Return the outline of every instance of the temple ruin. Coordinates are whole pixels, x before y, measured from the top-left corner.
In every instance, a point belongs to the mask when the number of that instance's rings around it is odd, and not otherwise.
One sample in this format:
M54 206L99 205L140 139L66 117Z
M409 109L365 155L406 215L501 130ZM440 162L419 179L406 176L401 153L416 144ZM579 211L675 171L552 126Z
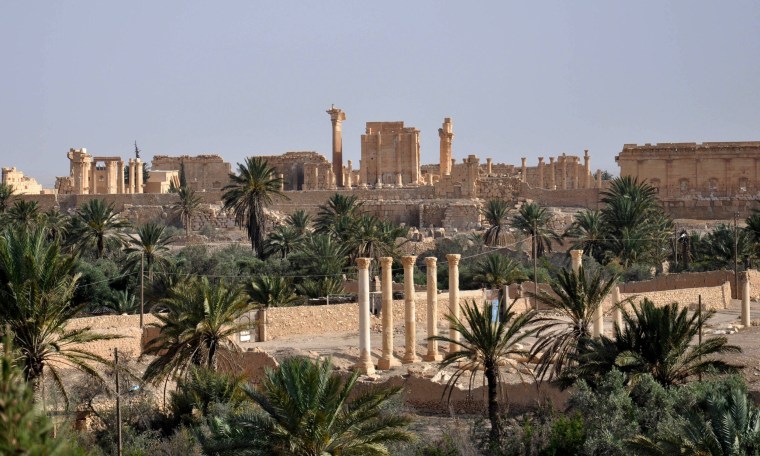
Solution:
M128 160L128 176L125 180L124 171L124 160L120 157L100 157L89 154L85 148L77 149L71 148L67 154L70 164L70 175L63 177L57 177L55 187L59 194L136 194L143 193L143 171L142 161L138 158Z
M12 188L14 193L18 195L34 195L43 194L47 191L32 177L24 176L23 172L13 167L2 167L2 183Z

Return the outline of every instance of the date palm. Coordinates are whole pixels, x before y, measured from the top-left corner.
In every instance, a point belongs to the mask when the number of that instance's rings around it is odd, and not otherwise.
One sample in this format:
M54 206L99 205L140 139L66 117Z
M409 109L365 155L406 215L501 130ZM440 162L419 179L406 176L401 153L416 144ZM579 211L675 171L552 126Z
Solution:
M75 261L74 257L62 254L58 243L49 241L43 229L39 228L32 231L10 230L0 236L0 300L3 304L0 308L0 320L7 324L13 335L13 343L18 349L21 356L19 362L23 369L26 380L37 386L48 373L66 400L61 368L74 368L102 381L97 364L109 365L109 361L82 348L80 344L118 338L119 336L98 334L85 327L77 329L67 329L67 323L79 313L83 307L71 304L79 276L74 274Z
M407 416L387 411L384 406L401 391L399 387L367 389L360 393L353 393L359 373L354 373L346 381L334 370L330 360L316 361L296 357L285 359L277 370L268 370L259 388L244 387L244 391L250 401L261 409L234 416L228 420L219 419L212 421L211 436L203 441L204 449L211 454L231 455L248 454L303 456L345 455L390 455L387 443L411 441L414 436L404 429L411 422Z
M550 228L551 217L546 208L540 206L536 203L528 203L520 207L518 214L513 217L511 226L526 235L531 237L532 248L532 252L536 252L537 257L543 256L545 252L552 252L552 242L557 242L561 243L561 238L555 231Z
M216 370L220 360L230 362L229 354L240 350L234 341L235 335L240 331L248 329L248 325L238 320L253 307L242 297L238 288L229 288L221 283L212 284L205 278L188 281L171 291L168 297L160 301L161 312L154 311L154 315L159 322L148 325L159 328L160 332L144 353L158 356L146 368L143 378L149 382L159 382L172 376L182 377L190 366L203 366Z
M230 174L231 183L223 188L224 192L222 196L225 210L230 210L234 214L236 224L241 227L245 227L254 255L263 256L263 244L265 236L265 225L264 208L272 203L275 195L286 197L280 190L282 179L277 176L276 170L260 157L248 157L243 164L238 163L237 174Z
M94 199L83 204L78 210L72 221L71 235L76 245L81 249L92 248L94 243L97 258L101 258L108 247L121 247L125 241L125 235L123 230L130 226L129 222L121 218L114 210L114 203L107 203L102 199Z
M38 224L40 217L39 206L36 201L16 200L13 205L7 210L6 219L12 224L22 229L28 230L33 228Z
M281 225L276 227L270 232L265 241L264 248L264 252L268 255L278 254L282 258L286 258L290 253L301 245L304 239L304 235L297 229L289 225Z
M55 209L50 209L41 215L41 224L47 232L48 238L52 241L62 242L67 236L69 232L71 220L70 217Z
M689 316L686 307L679 310L677 302L657 308L651 300L644 299L638 306L634 306L632 312L623 313L624 324L622 328L616 326L614 339L604 337L590 342L580 353L577 371L582 378L593 378L615 368L627 374L632 381L642 374L651 374L654 379L665 386L670 386L685 383L699 375L707 372L726 373L736 373L739 367L718 359L716 355L741 352L741 348L728 344L726 337L712 337L700 343L692 344L702 326L714 315L715 311L707 311Z
M5 183L0 183L0 214L4 213L8 208L10 204L15 196L15 192L14 187Z
M387 221L383 221L371 215L361 215L355 221L349 243L351 247L353 258L363 257L372 258L377 258L386 256L393 257L398 256L398 248L401 246L396 244L396 239L406 237L407 230Z
M125 255L124 268L125 271L139 272L141 269L141 262L144 262L143 266L145 271L147 271L148 281L152 283L154 270L160 270L166 268L170 262L168 245L173 241L172 237L166 230L166 225L151 222L140 226L135 234L129 236L129 243L124 251Z
M557 317L546 317L537 334L538 339L531 350L532 356L541 355L537 365L537 375L542 380L547 378L551 379L562 375L567 366L574 366L580 349L591 339L590 326L594 315L617 282L618 277L614 276L607 280L603 279L601 269L592 275L587 275L582 266L577 274L565 269L561 270L556 279L550 282L552 293L542 291L537 294L529 292L528 295L547 305L561 315Z
M311 232L311 216L302 209L294 212L288 215L285 220L286 225L290 226L303 236Z
M572 224L566 231L563 236L572 239L573 243L570 249L579 249L584 251L584 253L594 258L598 261L602 260L604 251L607 229L603 221L600 210L584 210L575 214Z
M499 320L494 322L492 305L487 302L482 311L474 300L467 303L461 308L462 318L450 315L446 316L453 330L458 331L461 337L458 341L446 336L433 336L428 339L456 345L460 349L455 352L449 352L440 363L441 368L454 367L454 372L446 385L450 399L452 390L463 374L482 368L487 382L488 412L491 425L490 438L492 443L498 442L501 434L501 425L500 408L498 402L498 386L501 380L499 365L512 355L526 356L527 352L523 349L521 344L535 333L535 329L530 328L536 316L536 312L532 310L518 315L513 309L513 304L507 307ZM473 387L474 374L470 378L469 387Z
M307 279L296 285L296 289L299 294L304 297L314 299L346 294L342 279L338 277L322 277L324 278L312 279Z
M347 238L351 234L353 222L363 214L363 203L359 201L356 195L347 196L336 192L325 204L320 205L315 224L315 232L323 234L329 234L339 239Z
M527 278L526 277L519 263L516 262L503 255L496 253L491 253L473 265L470 271L473 276L473 280L483 286L490 288L496 288L501 289L505 286Z
M293 287L289 280L283 277L257 276L252 278L250 282L246 283L244 289L250 302L261 306L265 308L288 306L296 302L298 298L294 292Z
M481 214L489 226L486 230L485 235L485 244L491 246L501 246L505 245L505 238L509 228L510 216L510 208L508 203L503 200L493 199L487 201L485 205L481 210Z
M186 186L182 186L177 191L178 201L173 204L172 209L175 215L180 218L182 224L185 229L185 234L187 238L189 235L190 221L191 217L197 213L201 203L202 199L196 195L194 190Z

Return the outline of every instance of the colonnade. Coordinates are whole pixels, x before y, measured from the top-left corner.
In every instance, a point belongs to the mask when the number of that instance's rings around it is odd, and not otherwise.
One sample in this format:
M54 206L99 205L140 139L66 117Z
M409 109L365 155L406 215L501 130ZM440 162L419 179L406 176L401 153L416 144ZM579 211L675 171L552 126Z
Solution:
M412 255L402 256L402 263L404 267L404 307L405 353L400 361L394 356L392 277L392 257L380 257L381 275L381 290L382 352L377 364L378 370L387 370L399 365L419 362L420 358L417 354L416 325L416 309L414 279L414 267L417 257ZM371 359L370 327L369 267L372 260L368 258L358 258L356 262L358 270L359 344L360 355L354 369L365 374L371 374L376 371ZM425 257L427 274L427 337L438 335L437 257ZM449 270L449 312L458 318L459 312L459 254L447 255ZM438 342L429 340L422 361L440 361L442 357L438 350ZM454 340L459 340L460 334L450 327L449 337ZM457 347L453 343L449 351L456 351Z

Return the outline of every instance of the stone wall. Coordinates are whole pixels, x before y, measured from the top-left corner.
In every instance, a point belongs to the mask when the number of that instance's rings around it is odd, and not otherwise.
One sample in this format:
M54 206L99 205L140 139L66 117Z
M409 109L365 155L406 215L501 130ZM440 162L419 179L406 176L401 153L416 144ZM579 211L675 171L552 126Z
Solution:
M152 170L172 170L183 171L186 183L189 187L198 192L207 191L218 191L230 182L231 165L223 160L221 156L217 155L206 155L190 156L186 155L178 156L166 156L158 155L153 157L152 164Z
M731 298L731 285L727 282L720 286L678 289L636 293L621 293L621 298L626 298L633 297L636 304L645 298L651 300L656 306L661 306L676 302L681 306L689 307L691 309L697 309L700 294L701 296L703 309L710 309L714 310L725 309L730 306ZM605 309L611 309L612 305L610 301L605 304Z

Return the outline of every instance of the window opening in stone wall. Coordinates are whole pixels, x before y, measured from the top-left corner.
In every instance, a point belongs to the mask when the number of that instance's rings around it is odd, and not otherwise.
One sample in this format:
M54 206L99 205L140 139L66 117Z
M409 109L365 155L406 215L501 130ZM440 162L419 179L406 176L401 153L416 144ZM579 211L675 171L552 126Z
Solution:
M679 182L679 186L681 193L685 193L688 192L689 188L689 180L687 179L681 179Z
M650 181L652 186L657 194L658 193L660 192L660 187L661 183L660 179L656 179L656 178Z
M710 178L708 182L708 191L711 193L717 192L718 188L718 180L715 178Z
M741 178L739 181L739 192L743 193L746 192L747 192L749 185L748 179L746 178Z

